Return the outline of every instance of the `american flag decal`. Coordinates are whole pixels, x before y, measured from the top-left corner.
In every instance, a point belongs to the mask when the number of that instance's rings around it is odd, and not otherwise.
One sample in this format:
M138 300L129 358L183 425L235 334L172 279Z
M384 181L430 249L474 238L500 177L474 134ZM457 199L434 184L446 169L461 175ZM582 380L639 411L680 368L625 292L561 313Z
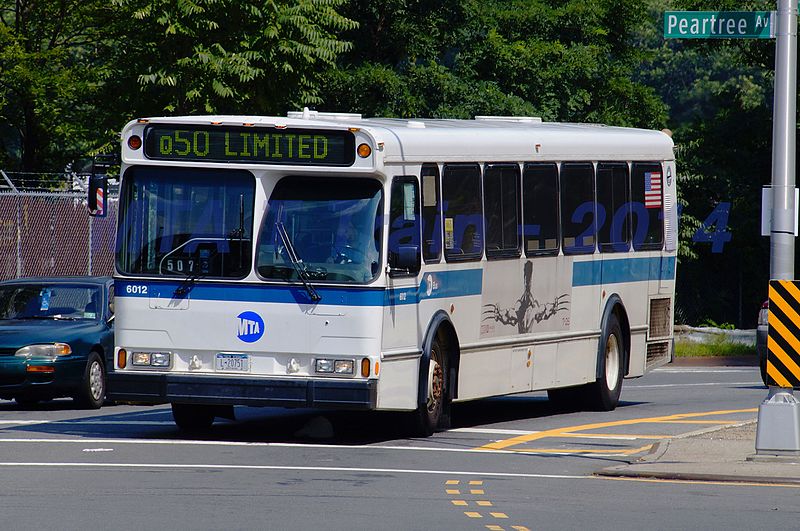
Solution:
M644 202L645 208L662 208L662 177L660 172L644 172Z

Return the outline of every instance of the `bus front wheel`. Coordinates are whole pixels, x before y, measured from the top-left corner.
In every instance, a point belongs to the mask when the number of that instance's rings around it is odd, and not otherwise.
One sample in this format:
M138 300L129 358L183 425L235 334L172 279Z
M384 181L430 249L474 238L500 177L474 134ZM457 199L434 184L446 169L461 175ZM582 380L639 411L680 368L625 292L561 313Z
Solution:
M209 429L213 423L216 415L213 406L190 404L172 403L172 412L174 420L179 429L186 432L193 433L201 432Z
M425 403L420 406L415 413L416 431L422 436L428 436L442 427L445 416L445 411L448 393L448 363L446 351L437 337L432 343L428 370Z

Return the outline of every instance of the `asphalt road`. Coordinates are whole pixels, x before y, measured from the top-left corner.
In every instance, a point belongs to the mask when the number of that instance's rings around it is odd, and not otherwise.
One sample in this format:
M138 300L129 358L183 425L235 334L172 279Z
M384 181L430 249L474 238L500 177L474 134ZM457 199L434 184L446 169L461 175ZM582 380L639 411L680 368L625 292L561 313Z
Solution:
M237 409L237 422L220 421L202 438L187 438L174 427L168 407L114 406L95 411L72 410L71 400L58 400L27 408L0 400L0 529L17 529L399 529L533 530L538 529L738 529L795 528L800 520L799 489L787 487L608 479L592 475L599 469L635 459L660 439L752 420L767 392L761 385L756 367L668 367L624 384L621 405L614 412L559 412L539 393L460 404L454 408L454 428L426 439L407 439L402 415L331 413L307 410Z

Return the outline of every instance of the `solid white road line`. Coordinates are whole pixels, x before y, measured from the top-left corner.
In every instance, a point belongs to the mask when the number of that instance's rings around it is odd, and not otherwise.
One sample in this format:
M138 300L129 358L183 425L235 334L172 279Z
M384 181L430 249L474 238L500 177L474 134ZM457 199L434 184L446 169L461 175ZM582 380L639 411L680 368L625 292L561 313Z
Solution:
M555 455L554 451L539 452L535 449L525 450L516 450L438 447L396 446L372 445L341 445L319 444L244 442L226 441L178 440L130 439L67 439L47 438L33 439L11 438L0 438L0 444L9 443L69 444L138 445L189 446L246 447L260 447L316 449L342 449L367 451L372 450L385 450L429 452L465 453L484 454ZM557 451L557 455L586 455L580 449L570 450L565 448L562 453ZM614 457L629 456L625 453L608 453L602 457Z
M484 477L499 477L549 479L598 479L593 476L581 475L535 474L523 473L489 472L445 470L405 469L381 468L337 467L286 466L276 465L237 465L203 464L140 463L91 463L69 462L48 463L26 462L17 463L9 462L0 462L0 467L85 468L155 469L188 469L193 470L206 469L274 471L283 471L353 473L382 473L433 475L442 475Z

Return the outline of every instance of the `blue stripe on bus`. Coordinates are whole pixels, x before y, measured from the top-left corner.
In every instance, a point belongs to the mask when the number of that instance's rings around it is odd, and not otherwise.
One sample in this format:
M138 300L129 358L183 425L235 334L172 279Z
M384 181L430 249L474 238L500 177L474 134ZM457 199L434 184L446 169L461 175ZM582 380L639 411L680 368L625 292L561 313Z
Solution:
M351 288L331 287L315 284L315 289L323 299L317 304L332 306L387 306L411 304L417 304L420 300L480 295L482 286L482 269L447 271L424 274L419 289L411 288L386 289L382 288L358 287ZM296 285L258 285L235 283L213 284L197 284L190 288L189 299L198 300L244 302L311 304L311 300L304 287ZM141 280L115 280L115 296L137 298L173 298L175 290L182 285L182 282Z
M574 262L572 286L574 287L654 280L674 280L676 259L671 257L608 259L598 261Z
M416 304L423 300L449 298L478 295L482 294L482 282L483 270L479 269L431 272L422 274L419 289L411 288L387 289L384 305L389 306L411 304Z

